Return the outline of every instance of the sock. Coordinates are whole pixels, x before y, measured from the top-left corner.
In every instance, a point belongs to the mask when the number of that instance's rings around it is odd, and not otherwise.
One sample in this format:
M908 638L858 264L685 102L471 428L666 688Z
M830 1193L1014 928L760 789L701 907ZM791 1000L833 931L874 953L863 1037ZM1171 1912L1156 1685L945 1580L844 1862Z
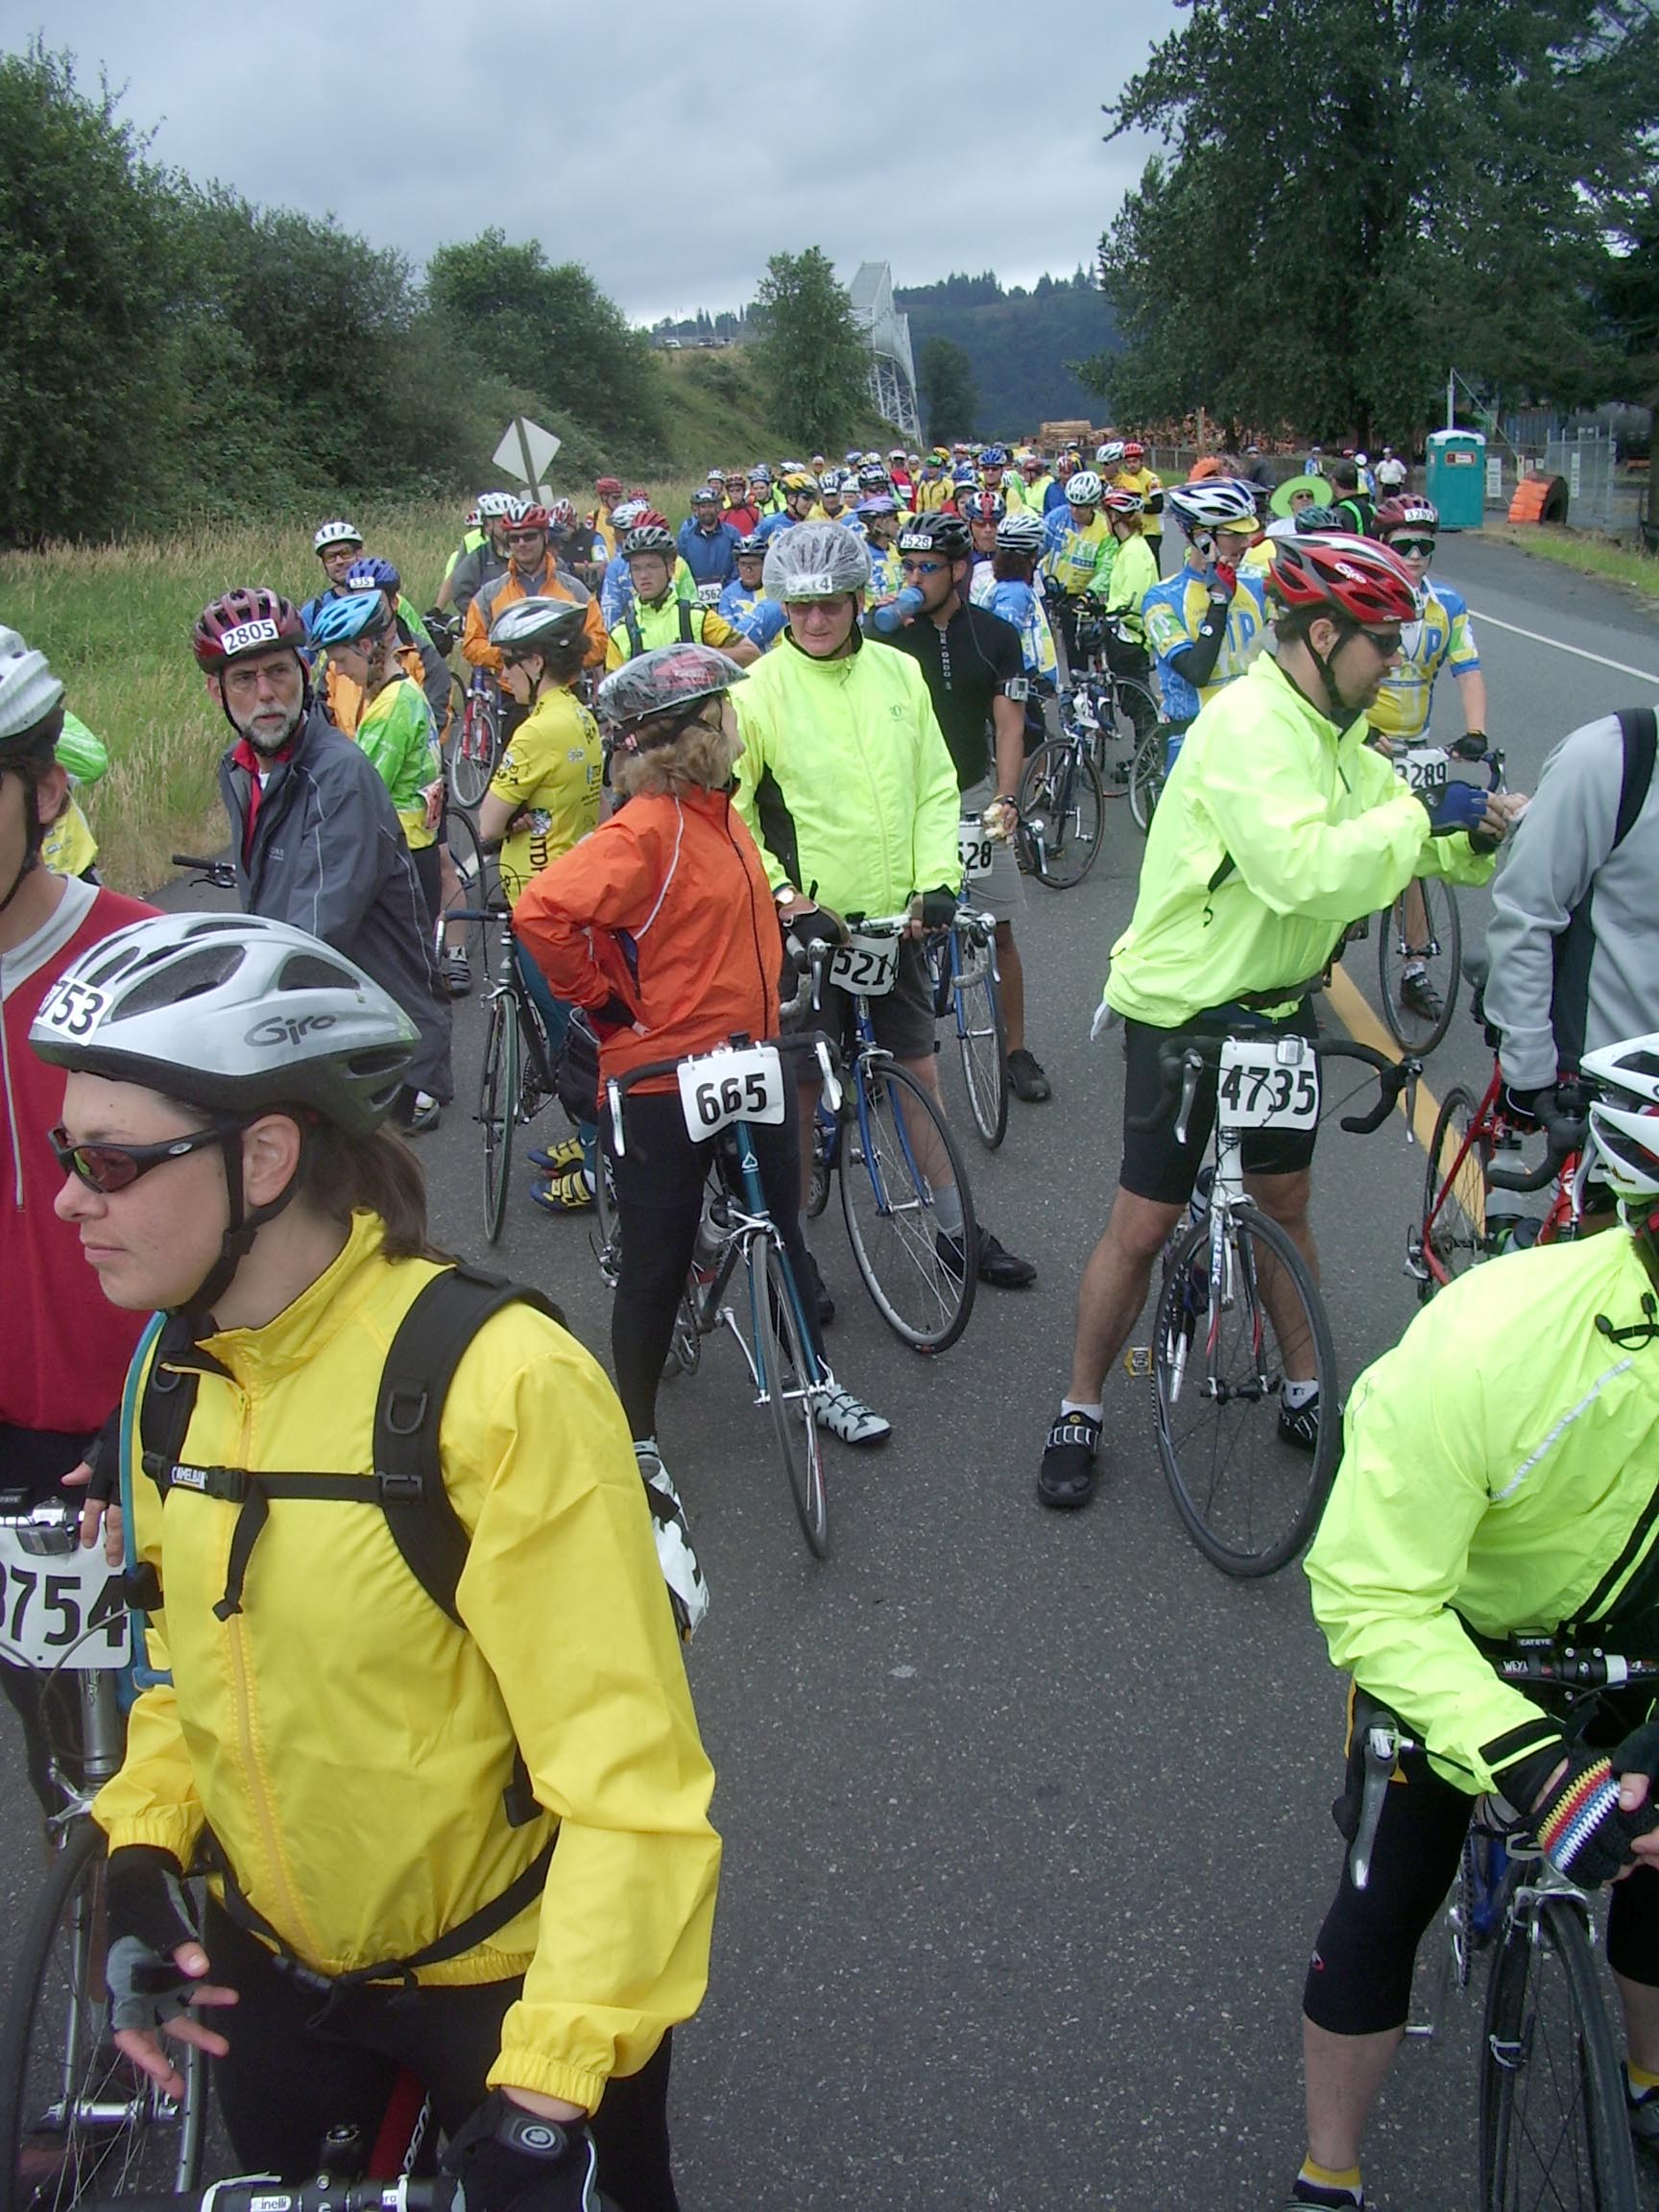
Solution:
M1330 2212L1357 2212L1364 2205L1359 2168L1356 2167L1341 2171L1325 2169L1310 2158L1304 2162L1294 2186L1293 2202L1328 2208Z
M1288 1411L1296 1411L1318 1396L1318 1381L1286 1381L1281 1383L1280 1393L1282 1405Z
M1063 1398L1060 1408L1062 1416L1076 1414L1084 1416L1103 1426L1103 1403L1085 1403Z
M933 1196L934 1209L941 1233L961 1243L964 1233L964 1219L961 1197L954 1184L935 1190Z
M1633 2098L1640 2101L1659 2090L1659 2073L1649 2072L1627 2058L1624 2065L1629 2088Z
M1402 982L1408 981L1427 974L1427 962L1421 958L1407 958L1402 972Z
M645 1437L633 1439L633 1447L637 1456L648 1455L661 1456L655 1432Z

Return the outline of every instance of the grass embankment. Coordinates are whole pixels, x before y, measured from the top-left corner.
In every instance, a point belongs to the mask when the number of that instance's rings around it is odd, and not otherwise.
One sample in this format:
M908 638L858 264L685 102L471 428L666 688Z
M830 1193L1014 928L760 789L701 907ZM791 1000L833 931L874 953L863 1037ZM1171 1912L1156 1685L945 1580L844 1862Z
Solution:
M1621 545L1603 537L1558 526L1523 526L1498 522L1486 524L1483 535L1513 546L1527 554L1561 565L1580 573L1624 585L1649 602L1659 603L1659 560L1637 548Z

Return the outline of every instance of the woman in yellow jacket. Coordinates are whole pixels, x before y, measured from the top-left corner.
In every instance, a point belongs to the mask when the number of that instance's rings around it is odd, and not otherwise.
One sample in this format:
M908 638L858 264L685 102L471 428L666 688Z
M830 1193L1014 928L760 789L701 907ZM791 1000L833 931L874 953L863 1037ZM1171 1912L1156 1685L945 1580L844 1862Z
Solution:
M347 2124L373 2143L400 2068L422 2081L474 2212L530 2198L546 2212L596 2212L599 2187L626 2212L675 2212L665 2117L670 2027L695 2010L704 1992L720 1845L707 1819L712 1776L698 1737L639 1476L616 1400L594 1363L549 1316L517 1301L482 1319L453 1372L437 1436L445 1495L467 1541L451 1611L406 1561L373 1470L381 1374L399 1323L446 1262L429 1248L420 1168L382 1122L415 1039L406 1016L360 970L304 933L254 917L195 913L132 924L81 957L40 1007L30 1042L68 1072L58 1149L68 1177L58 1199L112 1305L168 1316L145 1361L191 1392L178 1447L128 1465L136 1556L159 1577L148 1650L163 1678L135 1703L124 1765L94 1804L108 1839L108 1977L116 2041L138 2069L176 2095L181 2084L160 2034L209 2051L232 2148L243 2167L298 2176L313 2169L323 2130ZM219 1878L197 1928L179 1880L208 1839Z

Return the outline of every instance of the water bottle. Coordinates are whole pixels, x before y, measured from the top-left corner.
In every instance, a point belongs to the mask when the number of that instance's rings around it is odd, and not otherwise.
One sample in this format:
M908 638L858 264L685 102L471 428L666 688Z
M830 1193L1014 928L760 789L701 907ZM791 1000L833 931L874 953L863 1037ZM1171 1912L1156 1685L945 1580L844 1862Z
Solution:
M894 599L876 608L872 617L875 627L885 636L896 633L907 618L913 617L921 612L925 604L925 595L917 587L906 586Z
M723 1199L715 1198L708 1202L699 1219L693 1254L693 1266L700 1279L706 1282L711 1279L724 1245L724 1232L729 1224L729 1213Z

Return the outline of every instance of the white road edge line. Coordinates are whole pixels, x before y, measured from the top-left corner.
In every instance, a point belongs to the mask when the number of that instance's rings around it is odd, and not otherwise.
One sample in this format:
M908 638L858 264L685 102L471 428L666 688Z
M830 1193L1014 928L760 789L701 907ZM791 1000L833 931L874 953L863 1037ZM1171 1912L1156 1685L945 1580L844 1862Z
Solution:
M1471 606L1470 612L1479 621L1626 675L1659 685L1659 675L1623 663L1503 621Z

